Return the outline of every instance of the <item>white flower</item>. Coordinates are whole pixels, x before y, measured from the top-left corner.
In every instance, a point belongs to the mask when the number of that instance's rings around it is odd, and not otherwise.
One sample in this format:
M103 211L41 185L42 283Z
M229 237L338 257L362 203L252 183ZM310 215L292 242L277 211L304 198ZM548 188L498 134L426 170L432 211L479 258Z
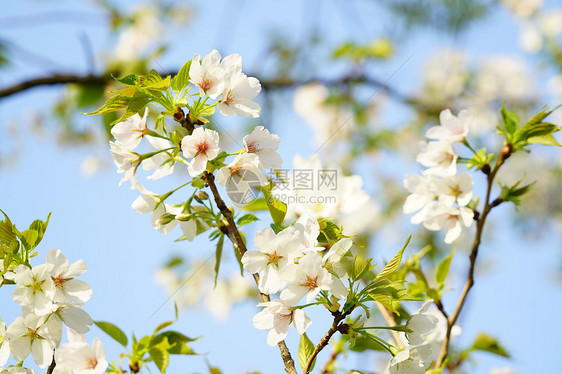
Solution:
M298 264L289 264L286 271L283 275L289 284L280 294L280 298L286 303L290 305L294 305L299 302L302 297L306 295L306 303L312 303L316 296L321 290L330 291L333 284L333 280L331 275L326 269L322 267L322 257L316 253L309 253L299 259Z
M458 117L454 116L449 109L445 109L440 114L440 120L441 126L436 126L432 127L427 131L425 136L430 139L434 139L444 141L450 143L463 141L468 133L472 119L472 115L466 110L459 111Z
M241 153L228 165L221 168L216 175L216 182L220 185L226 188L233 203L239 206L242 206L248 203L252 194L251 187L265 186L269 183L263 174L259 166L259 158L256 154L250 153Z
M41 264L30 269L24 265L17 266L14 270L15 275L14 279L16 286L12 296L15 302L23 306L28 307L37 315L45 315L51 312L53 307L52 300L55 294L55 286L50 274L53 264Z
M466 206L471 201L473 193L472 192L472 188L473 180L469 173L464 172L457 176L444 176L434 184L434 190L436 195L438 195L440 201L452 204L456 201L459 206Z
M407 174L403 182L404 187L411 193L407 198L403 207L403 212L406 214L412 213L425 207L436 198L435 187L437 180L436 176L429 175Z
M58 308L51 315L51 319L55 319L72 329L79 333L84 334L89 331L89 325L92 325L93 321L91 317L87 312L80 308L73 305L58 305ZM61 330L62 332L62 325Z
M7 332L10 339L10 349L13 357L18 361L22 361L26 359L31 352L35 362L40 368L44 368L51 363L53 355L53 351L56 347L56 337L60 335L57 322L45 323L45 317L37 316L29 312L25 317L17 317L15 321L9 326Z
M327 254L324 255L322 262L323 267L330 272L333 282L330 291L333 295L340 299L346 298L349 292L343 283L341 279L348 277L347 271L346 269L351 266L351 262L346 260L345 255L350 249L353 243L351 239L347 238L344 238L335 243L330 249ZM351 260L351 257L347 258Z
M301 251L306 252L312 251L314 252L320 249L325 249L323 248L317 248L318 242L318 237L320 234L320 227L317 219L313 216L309 214L305 213L300 215L296 222L294 223L294 227L300 231L302 235L303 239Z
M3 366L7 361L9 357L10 353L10 347L8 338L6 335L6 326L2 319L0 317L0 366Z
M125 147L121 144L116 142L110 142L110 149L113 160L118 169L117 172L120 173L125 173L119 184L120 187L124 181L131 179L132 186L135 184L134 180L134 176L140 162L139 155L130 151Z
M286 338L290 324L293 323L299 334L304 334L312 322L302 309L298 309L292 310L289 305L278 299L267 302L258 304L258 306L262 306L266 308L254 316L253 321L254 326L259 329L269 329L267 340L268 345L273 346Z
M427 143L421 143L422 148L416 159L417 162L428 168L423 173L426 175L434 175L438 176L451 175L455 175L457 170L456 164L458 157L450 143L443 141L432 141Z
M22 367L14 366L10 366L5 368L0 368L0 373L3 374L35 374L34 370Z
M94 339L91 346L86 343L84 337L69 329L69 343L61 345L57 350L55 354L55 359L58 368L59 364L63 370L67 369L71 370L73 374L100 374L104 372L108 365L103 346L97 337Z
M189 72L190 80L191 83L198 87L201 96L206 95L213 99L215 99L222 91L225 84L225 70L220 65L221 54L216 50L212 50L209 54L204 57L202 61L200 61L200 54L195 54L192 60Z
M438 320L432 313L428 312L429 308L432 304L434 300L427 300L418 311L409 318L407 322L407 328L411 330L405 334L410 344L415 345L422 344L426 342L427 337L431 335L437 328L438 324Z
M277 169L281 167L283 162L281 156L275 151L278 149L281 139L276 134L270 134L270 132L262 126L257 126L250 135L246 135L243 140L245 151L249 153L254 153L259 157L261 166L263 168L270 168Z
M253 77L247 77L244 73L234 72L226 78L226 83L222 93L221 98L217 105L217 107L221 113L226 116L236 115L244 117L258 118L262 108L256 103L251 100L257 96L261 90L261 85L257 79Z
M445 226L447 226L446 230L445 243L449 244L455 241L460 235L462 231L462 225L469 227L472 225L474 213L471 209L465 207L457 208L446 205L447 204L438 203L431 206L424 220L424 227L429 230L434 231L439 231Z
M169 140L157 137L148 136L148 141L156 151L161 151L163 152L158 153L149 158L143 160L142 165L143 170L155 170L153 174L147 177L149 179L156 180L173 173L174 169L174 164L173 158L169 152L171 151L163 151L162 150L168 149L173 147Z
M193 131L192 135L187 135L182 139L181 146L184 157L189 158L194 158L190 163L188 169L189 174L193 177L197 176L206 170L207 161L211 160L217 156L219 152L219 135L216 131L199 127Z
M142 118L137 113L123 121L118 123L111 128L111 133L119 144L125 149L132 150L138 146L142 138L146 134L147 128L146 123L148 112L148 106Z
M409 346L398 352L391 360L389 370L389 374L423 374L431 362L429 361L431 354L431 347L427 344L422 344L424 345Z
M241 259L245 269L252 274L256 273L260 273L260 280L258 286L261 292L268 294L273 294L279 291L286 283L280 278L280 273L284 271L289 263L294 261L295 253L299 253L297 249L303 238L300 233L295 227L289 227L280 232L276 235L271 228L267 227L256 233L254 241L259 250L248 250Z
M91 288L86 282L76 279L76 277L86 272L88 268L86 263L82 260L77 261L69 266L68 261L61 251L52 248L46 255L46 263L53 265L50 274L55 286L55 294L53 300L58 303L84 303L90 299L92 292Z

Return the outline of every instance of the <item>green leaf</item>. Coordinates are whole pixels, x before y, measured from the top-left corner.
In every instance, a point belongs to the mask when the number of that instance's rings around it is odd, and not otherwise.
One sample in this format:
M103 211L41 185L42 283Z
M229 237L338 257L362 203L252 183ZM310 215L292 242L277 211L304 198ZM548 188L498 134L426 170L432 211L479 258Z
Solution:
M494 156L493 154L486 155L486 148L481 148L481 149L474 153L473 157L467 161L467 163L466 167L469 169L473 167L476 167L477 169L481 169L486 165L490 163Z
M381 271L382 272L378 273L375 279L380 279L385 277L389 275L395 271L399 268L403 252L409 243L411 239L410 235L406 242L402 248L386 265Z
M237 225L239 226L243 226L255 221L259 220L256 216L250 213L248 213L241 217L237 220Z
M36 246L40 244L41 241L48 226L49 221L51 216L51 213L49 213L47 218L46 221L37 220L33 221L29 228L30 230L34 230L38 232L38 236L35 243Z
M133 98L118 94L110 98L109 98L105 104L97 110L93 112L85 113L83 114L90 115L94 115L112 112L118 111L118 110L127 108L132 99Z
M123 331L113 324L108 322L94 321L94 324L111 337L119 343L125 347L127 346L128 342L127 336L125 335Z
M517 128L518 122L519 124L519 119L516 113L509 111L506 107L504 101L501 111L500 111L505 129L507 134L510 135L514 134ZM509 143L510 139L508 139Z
M194 355L196 354L186 343L197 340L197 338L190 338L176 331L165 331L153 337L151 341L151 346L159 346L162 341L166 341L166 344L169 344L168 352L171 354L184 355Z
M111 125L121 122L141 111L152 99L149 95L141 92L136 92L132 98L127 98L129 100L126 112L119 118L111 123Z
M124 77L120 78L117 78L113 77L115 80L125 85L130 86L135 86L137 82L139 75L135 74L129 74Z
M438 266L436 270L435 279L438 284L442 286L444 283L448 273L451 261L455 251L453 250L448 256L442 259Z
M491 353L505 357L511 357L508 353L500 344L495 338L491 337L484 333L480 333L476 338L473 344L471 349L474 350L486 351Z
M182 66L182 67L179 71L173 78L171 81L171 88L176 91L180 91L186 87L189 83L189 72L191 65L192 60L190 60Z
M390 310L394 311L394 308L392 304L392 299L388 290L384 288L378 288L369 292L368 294L371 299L380 303L386 308Z
M301 368L304 371L308 362L309 357L311 356L315 348L313 344L305 333L301 337L299 346L298 357ZM316 359L315 358L308 372L313 370L315 363Z
M364 274L373 269L372 268L371 264L372 258L370 258L366 260L361 257L362 256L357 255L354 260L353 273L352 280L356 281L362 278Z
M27 230L19 234L19 236L20 240L25 249L28 253L34 248L36 247L36 243L38 236L38 232L34 230Z
M503 203L508 201L513 202L516 206L520 204L520 198L530 190L536 182L531 183L522 187L517 188L523 179L518 180L515 184L510 187L505 186L500 184L501 190L499 198Z
M244 210L251 211L261 211L268 210L268 208L267 203L265 198L259 198L252 201L248 204L243 207Z
M152 346L148 350L150 357L154 362L162 374L164 374L169 364L169 352L164 348Z
M219 237L219 239L217 243L217 248L215 254L215 269L214 267L215 272L214 285L216 287L219 272L220 264L222 256L224 240L225 235L224 234Z
M176 321L167 321L162 323L156 327L153 333L153 335L157 333L158 331L162 330L167 327L174 323Z
M271 193L270 187L266 187L262 189L267 205L269 211L275 225L279 226L283 223L287 210L287 205L279 200L272 196Z
M333 222L329 220L322 220L320 223L321 228L321 232L324 236L329 244L333 244L346 237L343 233L343 231L341 227L337 225Z
M546 145L555 146L561 146L556 139L552 134L545 134L547 135L534 136L527 139L527 143L532 144Z
M15 227L10 220L6 214L2 211L4 215L5 219L4 221L0 221L0 241L6 245L6 246L10 246L12 241L13 241L17 240L17 236L15 232L14 231Z

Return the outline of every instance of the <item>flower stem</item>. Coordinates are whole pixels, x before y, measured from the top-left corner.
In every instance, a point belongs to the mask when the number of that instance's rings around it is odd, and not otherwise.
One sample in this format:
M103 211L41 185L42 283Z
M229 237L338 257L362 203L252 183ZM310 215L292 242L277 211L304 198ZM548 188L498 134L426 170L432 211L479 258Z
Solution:
M492 171L487 176L487 188L484 208L477 220L477 227L469 258L470 262L467 279L464 286L454 311L448 318L446 313L440 308L443 314L447 319L447 329L445 337L442 344L438 358L435 363L436 368L441 367L447 356L451 332L453 327L457 321L461 311L466 301L468 294L474 283L474 276L475 266L484 226L487 217L491 210L497 205L490 202L490 197L494 179L499 169L503 164L506 159L510 156L511 150L506 151L502 150Z
M203 176L203 178L208 184L211 190L218 208L226 220L228 225L229 231L227 235L240 255L241 257L248 251L234 220L232 212L228 208L222 199L215 183L214 175L211 173L206 171ZM284 341L278 342L278 344L285 367L286 371L290 374L297 374L296 368L290 352ZM269 295L260 292L261 297L264 302L270 301ZM259 276L257 273L253 275L256 284L259 284Z

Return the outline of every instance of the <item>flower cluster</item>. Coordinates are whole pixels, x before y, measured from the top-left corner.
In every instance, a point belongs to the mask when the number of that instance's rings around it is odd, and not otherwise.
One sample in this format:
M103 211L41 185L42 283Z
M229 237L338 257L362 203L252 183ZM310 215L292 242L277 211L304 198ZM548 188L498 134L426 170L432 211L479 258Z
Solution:
M444 340L447 328L447 323L443 315L435 308L431 308L433 300L427 300L418 311L409 318L406 324L407 332L405 334L405 347L401 350L397 352L390 362L388 369L388 374L423 374L430 364L437 358L441 344ZM457 337L460 333L461 328L455 325L452 330L451 337Z
M35 362L40 368L44 368L50 364L53 358L54 349L59 346L62 336L63 324L80 334L86 333L93 321L87 312L82 309L85 302L90 298L92 291L88 284L76 278L87 270L86 264L82 259L70 265L67 259L59 250L51 249L46 256L46 263L32 267L24 265L18 265L11 271L4 274L4 278L10 279L16 284L12 296L14 301L22 306L22 316L18 317L7 327L0 318L0 366L7 362L10 352L16 361L23 361L31 354Z
M411 223L418 224L422 223L427 230L438 231L446 227L445 243L451 243L459 237L462 231L462 226L469 227L473 221L473 211L467 207L472 198L472 178L467 172L457 175L457 164L458 156L453 147L453 143L463 142L467 134L471 120L470 114L462 110L456 118L448 109L441 112L440 117L441 126L434 126L427 131L426 137L433 140L422 145L422 150L417 157L417 161L427 168L421 175L411 174L406 175L404 186L410 193L402 210L407 214L419 211L411 219Z
M270 302L257 304L266 308L256 315L253 321L256 328L270 330L267 341L269 345L275 345L287 336L289 326L292 322L299 333L303 334L312 322L297 305L305 297L305 304L312 304L321 293L321 299L330 300L328 293L339 299L346 299L348 292L341 279L346 277L344 256L349 252L352 244L351 239L345 238L337 242L323 255L325 248L318 246L319 224L313 216L302 215L296 223L277 233L267 227L256 233L254 242L258 249L247 251L241 259L246 271L260 276L258 287L262 293L270 295L280 292L279 298ZM333 299L327 303L333 303Z

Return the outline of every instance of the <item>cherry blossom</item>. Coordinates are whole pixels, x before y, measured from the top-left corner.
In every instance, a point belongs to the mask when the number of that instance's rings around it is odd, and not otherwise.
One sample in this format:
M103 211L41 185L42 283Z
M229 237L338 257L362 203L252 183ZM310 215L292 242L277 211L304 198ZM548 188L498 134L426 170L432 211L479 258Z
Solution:
M104 373L108 365L108 363L105 357L105 352L103 346L98 338L94 339L91 346L87 344L83 336L69 329L68 334L69 343L63 344L58 348L55 354L55 360L57 364L58 371L55 371L55 374L60 374L69 372L73 374L99 374Z
M91 297L92 291L90 287L86 282L76 279L76 277L86 272L88 268L86 263L82 260L77 261L71 265L68 264L68 261L61 251L56 249L50 249L46 256L46 263L52 265L50 275L55 287L55 294L53 300L58 303L68 304L75 303L84 303Z
M117 167L117 173L124 173L124 174L119 184L120 187L125 181L130 180L133 186L135 185L134 177L137 169L140 163L139 155L129 150L120 143L114 142L110 142L110 150L114 163Z
M211 160L217 156L219 152L219 135L216 131L199 127L194 130L192 134L184 137L181 143L181 147L184 157L194 159L189 163L188 172L193 177L200 175L206 169L207 161Z
M148 114L148 107L147 107L142 119L138 113L115 125L111 128L111 133L119 144L125 149L132 150L138 146L143 136L146 134L147 130L146 122Z
M192 60L189 72L190 82L198 88L201 96L206 95L213 99L215 99L222 91L225 84L225 70L220 65L221 54L216 50L212 50L209 54L204 57L201 62L199 54L195 54Z
M246 135L243 139L244 147L246 152L256 154L260 160L260 164L262 168L270 168L277 169L281 167L283 162L281 156L275 151L278 149L281 139L276 134L270 134L270 132L262 126L257 126L250 135Z
M455 175L457 171L456 165L458 157L451 144L445 141L434 141L426 143L422 143L422 149L415 160L429 169L424 170L424 175L434 175L438 176L451 175Z
M251 100L257 96L261 90L261 85L257 79L253 77L247 77L244 73L233 72L226 79L226 83L221 95L221 98L217 105L217 107L221 113L226 116L236 115L244 117L258 118L262 108L256 103Z
M331 275L326 269L322 267L322 257L316 253L309 253L299 259L298 264L289 264L285 273L283 274L289 285L281 292L280 297L283 301L290 305L296 305L306 294L306 302L310 304L321 290L330 291L333 284L333 279Z
M30 269L24 265L17 266L14 270L15 275L14 279L16 286L12 295L13 299L19 304L31 308L36 315L45 315L50 313L53 307L52 300L55 294L55 285L51 277L52 264L41 264Z
M293 309L287 304L281 300L276 299L269 302L261 303L257 306L262 306L266 308L254 316L253 321L254 326L259 329L269 329L267 340L268 345L273 346L286 338L290 324L292 323L300 335L304 334L312 322L302 309Z
M259 166L259 158L256 154L250 153L241 153L229 164L219 169L216 175L216 180L219 185L226 187L234 204L242 206L249 202L252 195L251 187L266 186L269 182L263 174Z
M279 291L285 284L280 275L300 252L296 251L302 239L300 232L295 227L289 227L276 234L275 234L271 228L267 227L256 233L254 241L259 250L248 250L241 259L245 269L251 273L260 273L260 280L258 286L261 292L268 294L273 294Z
M24 317L17 317L15 321L8 327L7 331L10 341L10 349L13 357L18 361L24 361L31 353L36 364L41 368L45 368L51 363L53 355L53 351L57 345L56 340L61 333L59 324L55 321L51 321L45 322L45 316L39 316L29 313Z
M450 143L463 141L468 133L472 119L472 115L466 110L459 111L458 117L454 116L449 109L445 109L440 114L440 120L441 126L436 126L432 127L426 132L425 136L430 139L434 139Z
M8 338L6 335L6 326L0 316L0 366L4 365L7 361L9 357L10 353L10 347Z

